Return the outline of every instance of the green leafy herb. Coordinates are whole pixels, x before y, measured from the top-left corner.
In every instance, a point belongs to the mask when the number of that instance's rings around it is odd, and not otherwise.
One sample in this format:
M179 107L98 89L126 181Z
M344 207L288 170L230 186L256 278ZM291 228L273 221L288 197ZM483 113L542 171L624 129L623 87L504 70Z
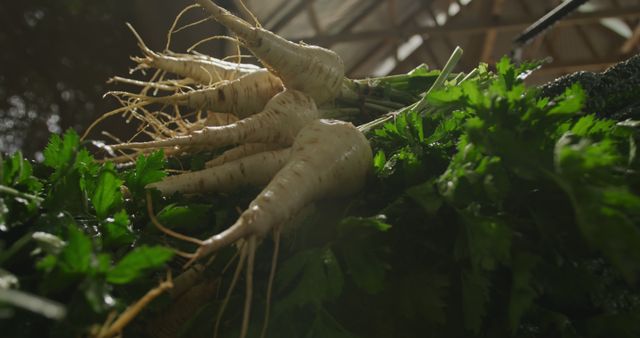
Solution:
M107 274L107 281L116 284L122 284L127 283L141 276L143 272L157 267L162 265L173 256L173 252L169 249L157 246L154 247L140 246L131 251L116 264Z
M130 171L125 174L125 183L134 197L139 198L144 197L144 190L146 185L159 181L167 174L162 170L164 166L164 156L162 151L156 151L147 156L142 155L137 158L135 170Z

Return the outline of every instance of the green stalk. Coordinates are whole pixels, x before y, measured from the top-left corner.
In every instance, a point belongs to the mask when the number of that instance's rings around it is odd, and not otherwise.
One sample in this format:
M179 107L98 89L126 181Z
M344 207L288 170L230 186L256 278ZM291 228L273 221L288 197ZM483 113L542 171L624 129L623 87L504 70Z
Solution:
M423 111L427 103L427 98L432 91L440 89L444 85L444 81L448 78L456 64L458 63L464 51L460 47L456 47L452 54L439 75L436 80L421 99L421 100L413 104L400 109L400 110L388 113L384 116L370 122L358 126L358 129L365 134L391 120L397 116L404 113L409 110Z
M37 196L21 192L13 188L2 185L0 185L0 193L4 193L18 197L35 201L36 202L41 202L44 200L43 199Z
M427 98L433 91L438 90L444 86L444 82L452 71L459 61L463 53L463 51L460 47L456 47L452 54L434 83L422 98L416 105L415 110L419 111L423 110L427 103Z

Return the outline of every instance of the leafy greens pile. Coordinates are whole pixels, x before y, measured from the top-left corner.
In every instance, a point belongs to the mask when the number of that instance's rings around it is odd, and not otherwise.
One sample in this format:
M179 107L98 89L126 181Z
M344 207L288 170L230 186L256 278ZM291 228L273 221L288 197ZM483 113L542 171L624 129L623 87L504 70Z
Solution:
M637 151L640 121L608 119L591 108L638 106L637 95L620 95L618 101L595 97L604 93L569 82L551 91L525 87L522 79L532 65L515 66L505 58L497 64L495 74L481 64L473 77L449 80L442 89L430 93L425 111L408 111L370 134L375 151L375 173L364 192L345 201L326 201L308 210L286 227L280 247L268 333L274 337L598 337L602 336L633 337L640 335L640 178ZM186 249L184 244L163 236L150 224L145 205L145 185L164 177L162 153L139 158L135 167L121 172L109 163L99 164L80 146L77 135L68 131L63 138L53 136L45 152L45 163L33 166L18 154L3 160L0 175L0 222L3 246L0 255L0 307L10 333L33 337L43 326L52 327L51 336L79 335L92 324L101 324L111 310L121 311L164 277L163 265L179 275L180 263L164 245ZM151 305L125 332L134 336L167 334L184 337L210 336L220 305L234 273L225 267L235 252L229 247L202 271L192 288L181 297L165 295ZM203 239L230 223L235 216L234 206L245 206L256 191L227 195L153 197L160 222L171 228ZM249 336L260 336L274 243L269 237L261 244L256 263L253 313ZM232 295L220 328L221 337L237 337L244 290L241 281ZM11 293L26 293L67 311L64 320L48 313L35 314L11 302ZM201 167L202 158L168 162L168 167Z

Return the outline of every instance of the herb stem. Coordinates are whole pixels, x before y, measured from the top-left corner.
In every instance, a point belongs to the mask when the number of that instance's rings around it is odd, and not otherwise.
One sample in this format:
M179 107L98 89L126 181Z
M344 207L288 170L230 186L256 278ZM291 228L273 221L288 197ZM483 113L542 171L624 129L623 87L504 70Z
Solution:
M43 201L43 199L37 196L30 194L21 192L13 188L5 186L6 185L0 185L0 193L3 193L15 196L16 197L32 200L39 203Z
M439 89L443 86L444 82L452 71L455 66L459 61L464 51L460 47L456 47L449 59L434 83L427 91L420 101L393 112L391 112L377 119L359 126L358 129L365 134L391 120L397 116L404 113L409 110L421 111L427 103L427 98L432 91Z

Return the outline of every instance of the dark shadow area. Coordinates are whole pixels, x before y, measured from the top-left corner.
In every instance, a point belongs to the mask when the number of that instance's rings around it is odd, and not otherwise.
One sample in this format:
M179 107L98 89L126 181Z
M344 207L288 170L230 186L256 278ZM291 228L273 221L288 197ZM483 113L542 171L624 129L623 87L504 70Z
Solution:
M130 21L151 48L158 50L164 49L167 32L177 13L192 2L187 0L169 1L136 0L132 1L31 0L0 2L0 45L2 49L0 56L0 146L0 152L13 152L21 149L26 157L39 159L50 133L59 133L70 127L81 133L97 116L116 107L116 102L110 98L101 98L105 91L123 88L105 83L109 77L116 75L127 76L129 68L133 66L128 56L140 55L132 34L126 28L125 23ZM188 46L204 37L221 33L215 24L208 22L175 35L170 49L183 52ZM126 135L130 131L119 118L115 117L101 124L100 130L108 130L116 135ZM216 54L224 51L220 42L213 41L200 48L201 52ZM192 22L204 16L196 9L184 17L182 23ZM93 133L92 138L105 138L98 133Z

